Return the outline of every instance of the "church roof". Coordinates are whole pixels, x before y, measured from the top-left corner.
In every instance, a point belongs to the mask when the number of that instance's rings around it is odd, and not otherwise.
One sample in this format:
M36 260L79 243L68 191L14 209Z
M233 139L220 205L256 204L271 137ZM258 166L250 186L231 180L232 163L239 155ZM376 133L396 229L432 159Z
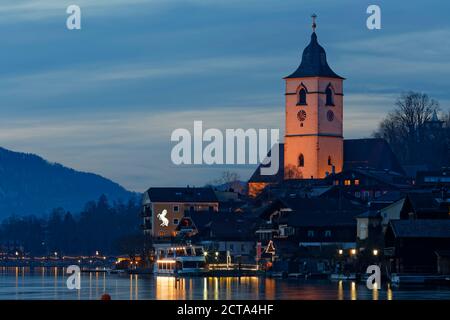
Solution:
M326 53L323 47L319 44L317 40L317 36L314 31L311 36L311 40L308 46L303 50L302 60L300 65L295 72L284 78L295 78L314 77L318 76L322 77L326 77L344 79L344 78L336 74L328 65L326 57Z
M403 176L404 172L396 157L386 140L377 138L372 138L370 139L354 139L344 140L344 166L343 170L368 169L384 171L395 172ZM273 176L262 176L260 173L261 164L251 177L249 182L256 182L275 183L283 181L284 175L283 165L281 165L277 174ZM284 164L284 144L279 144L279 148L280 164Z
M249 180L249 182L266 183L276 183L282 181L284 178L284 144L281 143L277 145L279 146L273 146L279 148L279 169L276 175L261 175L261 167L269 167L270 165L271 164L263 165L265 164L260 164L253 174ZM272 156L271 155L271 149L268 153L268 157Z
M418 219L416 220L391 220L390 225L394 233L395 237L400 238L450 238L450 220L437 220Z
M367 168L392 171L400 174L404 174L404 171L398 160L386 140L379 138L370 138L368 139L350 139L344 140L344 170L363 168Z

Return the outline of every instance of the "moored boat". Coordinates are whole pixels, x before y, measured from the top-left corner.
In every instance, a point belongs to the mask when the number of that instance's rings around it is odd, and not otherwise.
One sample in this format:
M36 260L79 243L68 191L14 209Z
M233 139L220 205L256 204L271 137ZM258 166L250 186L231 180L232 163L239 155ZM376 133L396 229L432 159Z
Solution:
M207 266L203 247L199 246L188 245L186 246L176 246L160 247L156 249L156 261L154 265L154 274L159 275L184 275L188 276L195 275L200 275L207 272Z

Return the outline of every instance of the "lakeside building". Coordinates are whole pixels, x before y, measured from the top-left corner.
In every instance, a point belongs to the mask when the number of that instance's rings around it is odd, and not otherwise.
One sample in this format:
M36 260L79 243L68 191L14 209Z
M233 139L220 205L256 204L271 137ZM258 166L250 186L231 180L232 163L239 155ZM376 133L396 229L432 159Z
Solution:
M410 273L414 272L425 273L435 273L442 272L443 258L448 256L444 255L450 247L450 219L409 219L405 220L397 220L391 221L387 230L385 237L385 246L384 253L388 260L387 265L391 272L403 273L405 272Z
M186 242L201 244L212 257L207 257L214 262L223 263L227 256L230 258L232 263L238 263L255 264L255 238L254 234L259 218L259 217L249 212L233 211L226 210L216 213L200 211L192 211L186 212L185 217L181 220L179 225L176 230L176 240Z
M204 210L213 212L217 212L219 208L219 202L212 188L199 188L191 187L181 188L177 187L159 188L151 187L143 194L142 206L143 226L144 234L149 235L156 240L166 240L175 236L175 230L181 220L184 216L185 211Z

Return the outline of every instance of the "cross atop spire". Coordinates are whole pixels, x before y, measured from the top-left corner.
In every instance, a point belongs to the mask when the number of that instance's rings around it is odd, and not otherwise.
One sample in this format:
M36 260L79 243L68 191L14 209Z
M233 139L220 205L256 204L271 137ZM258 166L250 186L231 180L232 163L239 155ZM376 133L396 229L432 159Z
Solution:
M316 20L317 16L314 12L311 16L312 20L312 28L314 33L316 30L317 25L316 24Z

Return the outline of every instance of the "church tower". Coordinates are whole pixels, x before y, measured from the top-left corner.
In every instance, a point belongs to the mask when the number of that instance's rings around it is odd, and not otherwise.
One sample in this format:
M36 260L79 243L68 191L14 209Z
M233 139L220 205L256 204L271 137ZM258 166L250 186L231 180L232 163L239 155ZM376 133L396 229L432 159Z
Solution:
M298 179L323 178L332 173L342 171L343 161L343 78L336 74L328 65L324 48L317 41L315 15L313 15L313 31L309 45L304 49L300 66L290 75L284 78L286 83L285 96L285 132L284 155L284 179Z

